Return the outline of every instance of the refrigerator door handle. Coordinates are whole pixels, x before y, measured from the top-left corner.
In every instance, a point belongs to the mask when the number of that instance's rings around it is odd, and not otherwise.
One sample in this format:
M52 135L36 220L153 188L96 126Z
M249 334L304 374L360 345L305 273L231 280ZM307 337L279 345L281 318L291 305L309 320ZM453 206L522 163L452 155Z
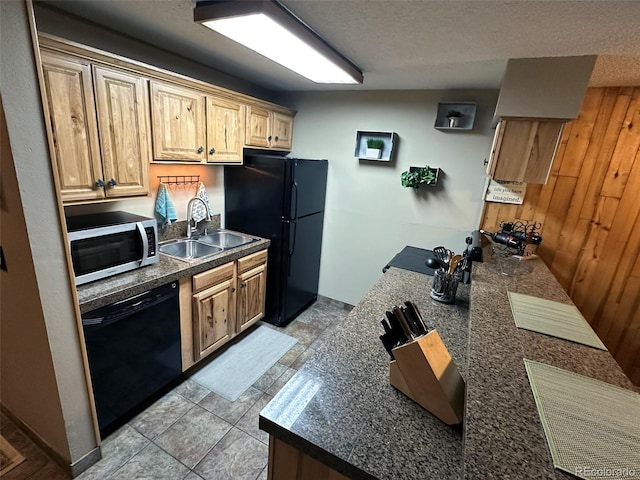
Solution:
M293 256L295 252L296 241L297 233L297 224L294 220L288 223L294 228L290 228L289 233L289 256ZM291 234L293 231L293 238L291 238Z
M297 219L298 215L298 186L296 181L294 180L291 191L291 196L292 202L291 200L292 209L294 210L292 214L292 219ZM293 196L295 190L295 203L293 200Z

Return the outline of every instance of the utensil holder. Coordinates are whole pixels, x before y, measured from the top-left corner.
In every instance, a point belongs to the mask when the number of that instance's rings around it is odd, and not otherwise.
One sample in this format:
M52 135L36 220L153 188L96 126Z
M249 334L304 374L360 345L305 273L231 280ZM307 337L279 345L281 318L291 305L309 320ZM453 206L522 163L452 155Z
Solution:
M465 383L436 329L417 339L393 349L395 360L390 362L390 384L444 422L450 425L460 424L463 420L464 410Z
M453 303L455 300L459 279L456 275L448 273L447 271L439 269L434 272L432 288L430 294L431 298L442 303Z

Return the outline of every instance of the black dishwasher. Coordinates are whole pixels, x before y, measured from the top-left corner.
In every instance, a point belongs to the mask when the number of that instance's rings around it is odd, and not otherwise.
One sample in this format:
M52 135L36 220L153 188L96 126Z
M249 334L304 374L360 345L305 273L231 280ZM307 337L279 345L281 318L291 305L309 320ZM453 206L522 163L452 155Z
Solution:
M100 433L103 438L125 422L133 411L148 399L181 376L181 359L178 290L178 284L174 282L83 314L82 321Z

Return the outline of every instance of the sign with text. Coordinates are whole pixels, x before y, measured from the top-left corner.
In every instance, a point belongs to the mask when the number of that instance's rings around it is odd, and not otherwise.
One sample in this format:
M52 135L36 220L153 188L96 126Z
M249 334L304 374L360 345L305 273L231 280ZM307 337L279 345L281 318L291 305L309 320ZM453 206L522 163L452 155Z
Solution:
M490 180L487 190L485 200L489 202L507 203L516 204L522 204L526 193L526 189L527 183L522 182L495 180Z

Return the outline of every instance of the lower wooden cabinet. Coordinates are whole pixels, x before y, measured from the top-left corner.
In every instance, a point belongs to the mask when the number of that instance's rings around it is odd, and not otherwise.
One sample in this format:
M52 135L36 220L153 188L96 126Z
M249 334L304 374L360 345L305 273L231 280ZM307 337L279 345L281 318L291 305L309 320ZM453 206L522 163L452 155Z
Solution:
M193 327L194 349L194 361L204 357L229 340L234 332L233 320L235 316L235 286L234 261L193 277L194 290L193 299ZM204 290L196 291L196 285L201 285Z
M180 281L180 314L181 318L182 370L186 370L259 320L264 317L265 305L267 249L265 249Z
M237 315L237 333L241 332L259 320L264 317L265 309L266 281L266 251L262 251L239 260Z

